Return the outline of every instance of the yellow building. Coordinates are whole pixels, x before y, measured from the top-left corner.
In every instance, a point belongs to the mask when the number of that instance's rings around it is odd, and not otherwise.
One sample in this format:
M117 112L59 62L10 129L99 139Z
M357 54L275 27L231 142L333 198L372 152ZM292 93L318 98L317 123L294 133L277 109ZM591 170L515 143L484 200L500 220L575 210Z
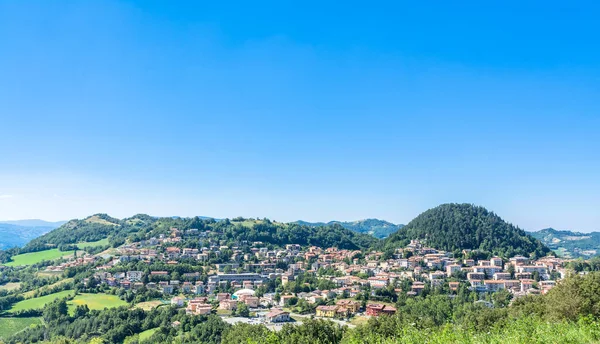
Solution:
M323 306L318 306L316 309L316 315L322 317L328 317L332 318L335 317L338 306L327 306L321 305Z

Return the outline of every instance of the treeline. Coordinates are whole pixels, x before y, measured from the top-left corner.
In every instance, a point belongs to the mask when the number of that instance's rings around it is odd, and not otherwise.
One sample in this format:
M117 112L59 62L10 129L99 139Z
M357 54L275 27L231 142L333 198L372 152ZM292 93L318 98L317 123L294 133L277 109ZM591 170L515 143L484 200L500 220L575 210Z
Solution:
M407 225L386 239L385 244L387 248L403 247L409 243L411 239L417 239L424 240L428 246L438 249L454 252L458 252L464 249L477 250L505 257L511 257L517 255L540 257L548 255L552 251L538 240L534 238L523 230L506 222L496 214L481 207L470 204L444 204L426 211L414 219Z
M214 224L215 229L222 233L222 237L232 242L239 241L246 241L250 242L259 241L275 245L282 246L288 244L297 244L305 246L332 247L337 247L341 249L349 249L354 250L371 248L379 240L369 235L354 232L345 228L338 224L319 227L314 227L292 223L288 224L276 223L266 220L257 223L251 226L246 226L240 223L225 221Z

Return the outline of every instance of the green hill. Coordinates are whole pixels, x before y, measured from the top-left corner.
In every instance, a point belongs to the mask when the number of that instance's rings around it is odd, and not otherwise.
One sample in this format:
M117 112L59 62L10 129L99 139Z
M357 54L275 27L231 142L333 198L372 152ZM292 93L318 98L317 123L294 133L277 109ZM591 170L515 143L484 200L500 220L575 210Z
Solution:
M481 207L470 204L444 204L428 210L418 216L404 227L386 239L385 244L386 248L400 247L406 245L412 239L426 240L426 245L434 248L449 251L455 251L465 249L478 250L503 256L512 256L517 254L526 255L544 256L550 252L549 248L523 230L506 222L496 214Z
M319 222L314 223L303 221L297 221L294 223L315 227L338 224L345 228L359 233L368 234L380 239L383 239L405 226L401 224L397 225L383 220L375 219L366 219L355 221L350 222L332 221L327 223Z
M123 220L116 219L104 214L96 214L81 220L72 220L53 230L41 236L34 239L24 246L21 252L26 252L43 250L54 247L82 242L93 242L111 237L117 237L126 238L128 234L135 232L143 227L152 223L152 218L146 215L137 215L131 218Z
M584 233L565 230L556 230L552 228L549 228L538 231L528 233L531 235L541 241L547 246L556 252L559 256L567 258L588 258L600 254L600 232L596 232Z
M170 235L170 228L177 228L182 231L193 229L211 232L210 236L216 240L234 243L244 241L261 241L278 245L292 244L313 245L324 247L333 246L348 249L365 249L377 244L379 240L370 235L355 232L335 223L322 226L312 226L293 223L281 223L264 219L247 219L241 218L218 220L198 217L190 218L170 217L156 218L145 215L139 215L121 220L113 218L105 214L97 214L82 220L71 220L60 227L33 240L20 250L12 254L38 251L56 247L67 249L72 248L64 246L84 242L95 242L108 238L110 243L121 243L128 239L132 242L156 237L161 234Z

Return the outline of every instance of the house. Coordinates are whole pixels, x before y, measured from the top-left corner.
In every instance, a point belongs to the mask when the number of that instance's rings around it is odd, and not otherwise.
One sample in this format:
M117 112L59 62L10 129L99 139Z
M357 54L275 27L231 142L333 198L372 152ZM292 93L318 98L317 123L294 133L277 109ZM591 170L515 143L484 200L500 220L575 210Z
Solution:
M488 291L492 292L497 291L503 289L505 289L505 284L504 280L484 280L484 285Z
M374 289L381 289L387 287L387 286L389 282L388 278L382 277L370 277L369 279L368 277L369 285Z
M387 315L391 315L395 314L396 310L394 307L389 306L381 304L368 304L367 307L366 314L372 316Z
M283 295L280 297L280 301L279 304L281 307L285 306L289 304L289 300L295 298L295 296L291 295Z
M274 323L285 322L286 322L290 321L290 317L289 313L279 309L274 309L265 316L267 321Z
M417 281L413 283L411 287L411 292L413 292L417 294L417 295L421 293L424 290L425 286L423 282L419 282Z
M222 301L228 299L232 298L230 297L232 296L228 293L218 293L217 295L217 299L218 301Z
M501 258L498 257L494 257L490 259L490 263L492 266L501 267L503 266L503 262Z
M178 307L183 307L184 303L184 299L180 297L173 297L171 300L171 305L174 305Z
M336 316L336 311L338 308L338 306L329 306L321 305L316 308L316 315L320 317L327 317L332 318Z
M458 282L449 282L449 289L452 291L457 291L459 287L460 283Z
M337 307L338 306L343 307L348 309L349 313L353 314L358 312L360 310L361 304L359 301L349 300L340 300L336 302Z
M166 250L166 256L170 259L175 259L179 258L181 250L177 247L167 247Z
M169 285L168 282L164 281L160 282L159 283L159 287L165 295L166 294L172 294L173 292L173 285Z
M251 308L255 308L259 306L259 298L254 296L247 296L249 297L245 297L245 298L243 301L247 306Z
M190 293L192 289L192 284L189 282L184 282L182 285L182 292L188 294L186 293Z
M129 271L126 273L126 277L129 281L134 282L136 282L141 280L143 276L143 272L141 271Z
M511 278L511 274L507 272L498 272L494 274L493 277L494 280L506 280Z
M219 309L226 310L235 310L237 307L238 300L221 300L219 304Z
M212 306L209 304L200 304L196 306L195 314L198 315L207 315L211 313L212 311Z

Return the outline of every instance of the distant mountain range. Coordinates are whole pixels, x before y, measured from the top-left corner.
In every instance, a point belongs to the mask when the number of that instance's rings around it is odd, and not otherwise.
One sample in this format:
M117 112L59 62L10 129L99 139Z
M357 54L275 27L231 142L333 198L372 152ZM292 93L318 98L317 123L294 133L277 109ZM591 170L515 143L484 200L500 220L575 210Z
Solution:
M363 219L365 220L351 221L353 222L331 221L326 223L322 222L316 222L296 221L295 223L314 227L319 226L324 226L338 224L347 229L360 233L373 235L377 238L382 239L387 237L391 234L404 227L402 224L394 224L383 220L375 219Z
M0 221L0 224L7 224L19 226L30 227L51 227L56 228L67 222L68 221L63 221L51 222L38 219L30 219L28 220L24 220L4 221Z
M49 222L36 219L31 220L0 221L0 249L7 249L13 247L21 247L31 240L51 231L52 230L59 227L66 222L65 221L55 222Z
M558 230L551 228L547 228L539 231L530 232L531 235L541 241L547 246L557 253L559 256L567 258L588 258L600 254L600 232L583 233L566 230Z

